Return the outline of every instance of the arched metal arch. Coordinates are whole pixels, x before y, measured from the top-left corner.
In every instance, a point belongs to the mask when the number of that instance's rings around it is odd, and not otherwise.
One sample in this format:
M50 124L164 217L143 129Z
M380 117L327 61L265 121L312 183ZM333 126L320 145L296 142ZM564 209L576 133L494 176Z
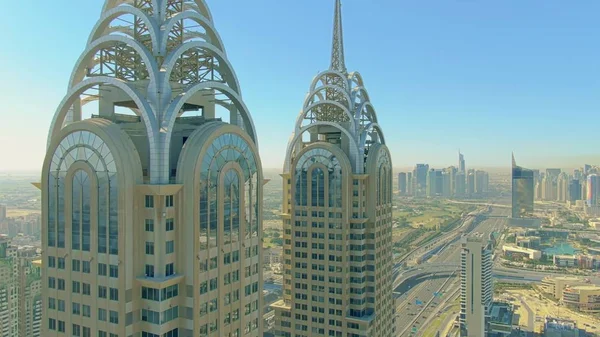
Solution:
M181 20L188 19L192 20L196 22L206 30L208 35L210 39L210 43L217 47L223 54L226 54L225 48L220 36L210 20L209 20L204 16L194 11L187 10L176 15L170 18L167 22L164 29L164 36L161 42L160 49L162 55L166 54L166 50L168 41L168 35L171 31L176 22Z
M361 86L357 86L359 87L354 87L352 90L352 94L353 102L357 103L355 101L359 96L360 95L361 97L360 102L361 104L365 102L370 101L370 98L368 92L365 87Z
M349 74L348 77L349 78L351 82L355 83L357 87L363 87L364 85L364 83L362 77L359 72L356 71Z
M377 116L374 108L372 104L368 101L365 101L356 111L356 116L357 120L360 120L360 117L365 114L362 113L366 108L368 113L366 116L369 120L370 122L374 123L378 123Z
M59 133L63 126L63 122L69 109L81 93L95 85L104 84L112 85L124 91L136 104L140 112L146 128L150 142L150 149L154 148L153 142L154 136L158 132L155 116L151 107L139 92L133 86L126 82L111 77L103 76L90 78L78 83L72 87L59 105L56 111L52 121L48 137L47 146L50 146L53 137ZM152 149L151 154L152 157Z
M86 67L81 66L87 66L86 62L99 50L103 47L111 44L117 42L125 43L136 51L144 61L146 68L148 72L150 81L149 88L156 88L156 81L159 71L155 59L149 51L137 41L126 37L115 35L107 35L96 40L91 44L87 46L85 50L76 63L68 86L71 87L84 78L86 74Z
M366 141L368 134L374 132L372 131L376 131L380 139L380 143L384 145L385 145L385 138L382 131L380 126L376 123L370 123L365 129L360 136L360 146L361 152L363 151L366 145Z
M312 128L319 126L329 126L334 127L344 133L349 139L349 144L350 148L349 153L353 171L361 168L360 161L358 160L359 154L359 150L358 146L354 137L350 132L339 125L339 124L331 122L316 122L301 128L296 131L293 138L288 145L285 162L287 166L291 161L291 156L295 146L298 141L302 136L305 132Z
M354 118L348 108L344 106L340 103L336 101L324 100L325 101L320 101L305 108L303 110L298 117L296 122L295 129L297 130L302 128L302 122L310 111L318 106L323 105L332 105L337 107L341 109L345 113L348 118L351 125L350 129L352 134L354 134L355 127L356 127Z
M309 94L305 100L304 107L306 107L312 104L311 99L315 96L320 96L322 95L318 95L324 90L329 89L333 89L340 93L342 93L346 99L347 103L346 108L350 109L352 105L352 101L347 91L340 87L335 85L324 85L326 86L321 86L317 88Z
M215 82L202 82L193 85L171 102L167 110L164 125L167 131L165 136L164 149L165 153L169 153L170 148L171 134L179 111L188 99L198 92L205 89L215 89L226 95L233 103L244 121L245 130L258 148L258 142L253 121L248 109L240 96L229 87L221 83Z
M344 89L347 90L350 88L347 77L345 75L338 71L332 70L327 70L320 73L314 78L312 84L311 82L310 90L311 92L315 91L316 87L316 86L320 80L324 79L325 76L330 75L328 76L334 75L340 77L343 81L344 85Z
M112 9L118 6L124 5L128 5L132 7L133 7L135 0L106 0L102 10L103 13ZM161 0L152 0L152 8L154 9L155 14L160 6L159 5L159 1Z
M163 68L167 69L163 80L165 85L168 83L175 64L179 58L184 52L194 48L202 49L208 52L218 59L221 66L219 70L221 74L229 86L237 93L241 95L239 83L232 66L223 52L219 50L213 45L205 42L196 41L184 43L170 53L165 60ZM223 65L226 65L226 69L223 69Z
M92 30L87 43L89 45L105 33L106 29L112 21L122 15L129 14L136 16L142 19L146 25L148 29L152 43L152 47L154 51L159 51L158 33L160 32L160 28L156 24L146 13L132 6L118 6L103 13L101 17Z

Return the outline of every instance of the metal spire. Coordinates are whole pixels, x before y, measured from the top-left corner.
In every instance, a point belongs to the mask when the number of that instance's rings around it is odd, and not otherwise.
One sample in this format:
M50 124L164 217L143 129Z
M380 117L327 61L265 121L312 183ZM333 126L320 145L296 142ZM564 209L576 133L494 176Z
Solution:
M342 17L341 8L341 0L336 0L335 5L334 27L331 60L330 70L336 70L346 75L347 71L345 64L343 37Z
M514 152L511 153L512 159L512 166L513 168L517 167L516 160L515 162Z

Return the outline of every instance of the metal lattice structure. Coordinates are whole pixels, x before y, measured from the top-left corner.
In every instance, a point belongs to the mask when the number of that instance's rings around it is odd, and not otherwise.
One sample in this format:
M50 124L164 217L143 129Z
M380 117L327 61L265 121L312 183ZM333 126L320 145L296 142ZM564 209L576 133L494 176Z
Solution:
M325 127L329 129L328 133L337 133L349 139L350 155L354 170L358 172L364 172L364 165L370 146L377 143L385 144L383 133L378 123L376 113L363 82L362 78L358 72L348 73L345 66L341 9L341 0L336 0L333 38L330 68L316 76L311 84L309 93L306 98L302 110L297 119L294 132L288 146L286 165L302 148L302 135L308 132L314 133ZM288 170L287 165L283 171ZM329 137L324 135L325 140Z
M152 183L166 183L169 179L169 157L171 137L175 121L184 111L184 107L189 100L199 96L210 97L212 104L221 106L229 111L229 123L242 127L256 143L255 129L249 112L242 100L239 84L234 71L227 58L223 44L214 26L211 14L204 0L106 0L101 17L91 32L86 48L74 68L69 85L68 92L56 111L48 137L48 144L68 124L82 119L81 111L83 105L97 100L109 91L116 91L129 97L130 102L125 105L142 120L148 135L151 161L149 176ZM83 94L91 89L95 94Z

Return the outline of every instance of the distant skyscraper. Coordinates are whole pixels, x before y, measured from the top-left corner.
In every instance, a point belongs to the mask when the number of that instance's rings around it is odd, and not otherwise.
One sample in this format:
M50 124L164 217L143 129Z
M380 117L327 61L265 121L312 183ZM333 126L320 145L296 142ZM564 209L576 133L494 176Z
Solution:
M348 73L345 66L342 38L341 3L337 0L335 10L333 47L330 69L321 73L313 80L286 154L283 177L283 210L284 246L283 299L271 305L275 311L275 336L344 336L395 337L395 301L393 297L392 216L392 161L361 76L356 72ZM306 133L310 141L302 141Z
M413 178L415 181L415 187L413 192L415 196L425 196L427 191L427 178L429 170L429 164L417 164L413 172Z
M443 170L435 169L430 169L428 173L427 180L427 196L430 197L441 196L443 192Z
M402 172L398 174L398 186L399 194L402 195L406 195L407 193L407 174L404 172Z
M581 193L582 195L581 189L581 185L580 180L576 179L574 179L570 181L569 186L569 201L574 204L577 200L581 200Z
M460 172L464 173L466 172L466 168L464 156L459 150L458 170Z
M454 194L457 196L464 196L466 191L466 187L465 184L466 180L465 173L463 172L457 172L455 176L455 185Z
M487 328L489 317L489 313L493 299L492 260L492 250L491 245L486 238L479 236L474 236L465 238L462 244L461 261L461 310L460 317L461 331L460 335L463 337L480 337L487 336Z
M467 195L472 197L475 193L475 180L476 174L474 169L469 169L467 173L466 181Z
M6 218L6 206L4 205L0 205L0 222L4 221Z
M600 205L599 200L600 202L600 176L594 174L588 175L587 184L587 203L589 207L598 206Z
M534 208L534 182L533 171L528 169L517 166L516 162L513 154L512 159L512 218L518 218L530 216L533 212Z
M475 173L475 193L479 194L480 195L484 194L488 192L489 184L489 174L486 172L481 170L477 170Z
M406 177L407 183L407 195L412 196L414 192L413 191L413 177L412 172L407 172L407 179Z
M42 171L43 271L43 336L149 337L204 336L263 336L262 225L263 180L255 130L250 114L242 99L240 86L205 1L192 0L160 1L107 0L87 46L74 68L66 96L59 106L52 122ZM88 101L97 110L88 118L83 118L81 109Z
M583 171L584 175L588 175L590 172L592 168L592 166L588 164L584 164L584 166Z
M34 247L25 248L13 246L7 237L0 234L0 336L13 337L27 336L36 337L47 336L41 334L42 314L42 308L41 291L42 287L41 270L41 260Z
M566 172L562 172L559 176L557 182L557 196L556 200L560 202L566 202L568 198L569 193L569 184L570 180L569 176Z

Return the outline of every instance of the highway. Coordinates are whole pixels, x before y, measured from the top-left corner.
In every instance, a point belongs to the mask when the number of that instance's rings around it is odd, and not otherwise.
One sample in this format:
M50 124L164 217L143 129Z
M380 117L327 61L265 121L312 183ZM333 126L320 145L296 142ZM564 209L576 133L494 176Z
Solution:
M435 265L439 264L456 266L455 272L434 273L424 281L415 280L410 282L409 289L396 299L397 309L397 330L400 336L421 336L426 328L425 324L431 316L436 314L446 304L445 298L455 292L460 285L459 281L460 241L448 246L438 254L422 265L425 269L429 265ZM503 208L493 208L490 215L502 217L487 219L478 224L471 233L478 232L488 236L493 232L501 232L506 224L506 219L501 216L508 216L508 210Z

